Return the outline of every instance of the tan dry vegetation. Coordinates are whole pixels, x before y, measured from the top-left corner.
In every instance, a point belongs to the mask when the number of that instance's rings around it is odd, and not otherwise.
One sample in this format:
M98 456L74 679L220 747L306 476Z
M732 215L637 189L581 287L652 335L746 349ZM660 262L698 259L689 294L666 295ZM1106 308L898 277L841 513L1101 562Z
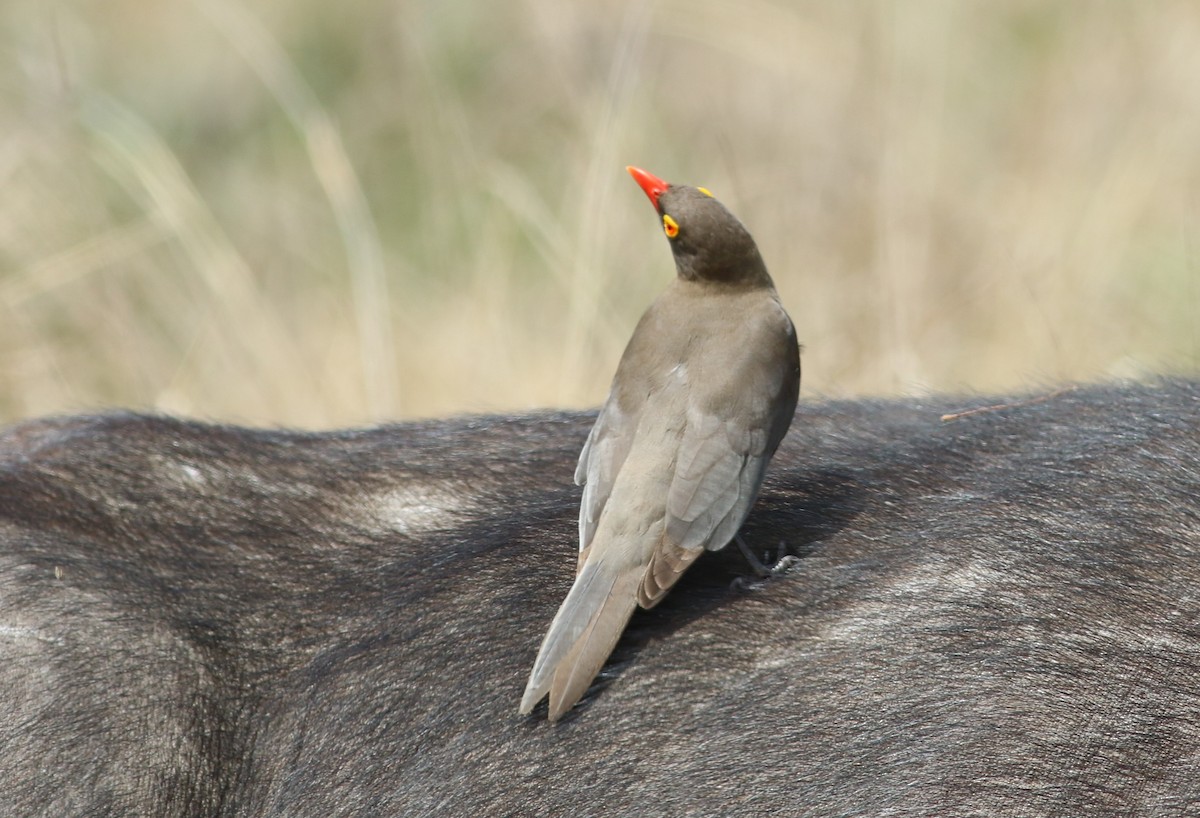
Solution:
M668 250L642 194L621 169L634 162L670 180L707 185L744 219L758 239L804 342L806 396L1019 388L1060 381L1195 370L1200 366L1200 268L1196 214L1200 205L1200 4L1180 2L857 3L683 0L652 2L365 2L190 0L6 0L0 17L0 419L118 405L265 424L325 426L420 415L598 404L636 318L672 273Z

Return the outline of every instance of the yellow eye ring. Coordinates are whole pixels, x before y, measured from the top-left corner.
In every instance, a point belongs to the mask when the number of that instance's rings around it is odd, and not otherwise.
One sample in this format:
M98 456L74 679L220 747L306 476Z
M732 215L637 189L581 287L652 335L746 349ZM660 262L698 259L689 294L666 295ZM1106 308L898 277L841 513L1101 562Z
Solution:
M668 238L675 238L679 232L679 227L677 222L670 216L664 214L662 218L664 227L664 232Z

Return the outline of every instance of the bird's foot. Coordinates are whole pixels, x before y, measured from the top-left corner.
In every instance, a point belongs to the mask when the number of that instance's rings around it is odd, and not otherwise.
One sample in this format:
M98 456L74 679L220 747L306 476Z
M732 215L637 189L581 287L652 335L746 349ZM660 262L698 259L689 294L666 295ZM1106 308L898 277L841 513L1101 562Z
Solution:
M800 562L800 557L787 553L787 546L785 542L780 541L777 559L769 565L758 559L738 534L734 539L743 555L757 576L757 580L766 580L784 575ZM739 589L752 589L760 583L742 577L735 579L733 585ZM768 559L769 555L763 554Z
M734 539L746 560L759 578L768 578L771 574L771 568L758 559L751 549L747 545L740 535L736 535Z

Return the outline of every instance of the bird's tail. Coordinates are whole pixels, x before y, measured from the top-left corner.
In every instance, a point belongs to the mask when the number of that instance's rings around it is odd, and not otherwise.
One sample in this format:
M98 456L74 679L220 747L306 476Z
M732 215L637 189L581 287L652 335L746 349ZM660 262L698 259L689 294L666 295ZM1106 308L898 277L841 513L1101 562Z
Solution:
M520 713L527 714L548 692L550 697L548 719L555 722L580 699L613 650L636 605L641 573L630 566L607 565L605 560L591 559L586 563L559 609L542 643L520 705Z

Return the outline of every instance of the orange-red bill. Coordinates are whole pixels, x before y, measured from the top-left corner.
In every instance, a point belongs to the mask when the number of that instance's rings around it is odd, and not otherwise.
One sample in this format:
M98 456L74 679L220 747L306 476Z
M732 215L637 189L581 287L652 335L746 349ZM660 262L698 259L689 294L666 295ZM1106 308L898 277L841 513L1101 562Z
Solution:
M659 198L669 187L668 183L642 169L628 165L626 169L647 195L657 210L659 206Z

